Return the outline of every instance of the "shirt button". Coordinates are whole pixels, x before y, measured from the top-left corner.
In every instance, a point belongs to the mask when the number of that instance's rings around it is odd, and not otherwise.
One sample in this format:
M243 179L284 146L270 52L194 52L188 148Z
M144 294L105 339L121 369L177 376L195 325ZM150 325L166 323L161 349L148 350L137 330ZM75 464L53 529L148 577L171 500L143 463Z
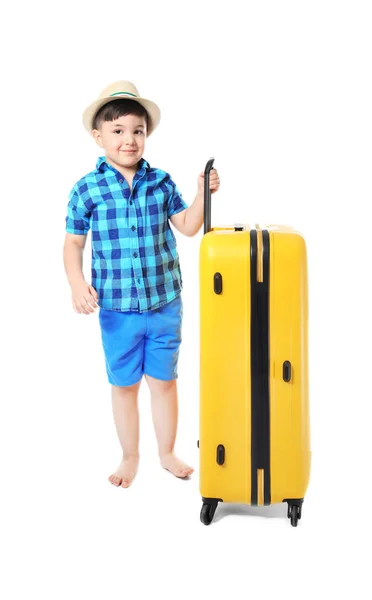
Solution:
M133 203L132 199L131 201L130 199L130 205L134 204Z
M123 183L123 179L120 179L119 182L122 183Z
M135 229L135 226L133 226L131 227L132 231L135 231L136 227Z
M138 255L139 254L135 253L133 255L136 259Z

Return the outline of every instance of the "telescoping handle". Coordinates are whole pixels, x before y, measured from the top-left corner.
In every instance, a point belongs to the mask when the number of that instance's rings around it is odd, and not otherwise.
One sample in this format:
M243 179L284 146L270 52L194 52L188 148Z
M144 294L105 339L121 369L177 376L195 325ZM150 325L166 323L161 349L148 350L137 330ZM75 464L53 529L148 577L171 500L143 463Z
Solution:
M212 168L215 159L211 158L207 162L204 173L204 234L208 233L211 229L211 195L209 181L210 183L210 172Z

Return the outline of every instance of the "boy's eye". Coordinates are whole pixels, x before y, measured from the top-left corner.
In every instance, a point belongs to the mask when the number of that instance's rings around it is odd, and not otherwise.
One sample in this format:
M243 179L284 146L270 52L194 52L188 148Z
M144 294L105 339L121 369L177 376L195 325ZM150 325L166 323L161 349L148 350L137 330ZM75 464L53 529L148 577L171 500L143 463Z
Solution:
M139 133L143 134L143 131L141 130L136 130L135 133ZM114 133L121 133L121 131L119 128L118 130L114 130Z

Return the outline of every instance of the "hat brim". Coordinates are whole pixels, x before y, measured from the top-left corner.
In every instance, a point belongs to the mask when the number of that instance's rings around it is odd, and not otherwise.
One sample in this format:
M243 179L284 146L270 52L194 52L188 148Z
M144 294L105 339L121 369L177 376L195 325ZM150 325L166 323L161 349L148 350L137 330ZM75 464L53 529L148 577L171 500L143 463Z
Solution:
M149 121L146 138L147 136L148 138L160 122L161 114L159 107L153 102L147 99L140 97L130 99L142 105L146 110L149 116ZM124 97L114 98L110 97L95 101L87 107L83 113L83 124L88 133L92 134L93 129L92 127L94 118L97 112L106 104L118 99L129 99Z

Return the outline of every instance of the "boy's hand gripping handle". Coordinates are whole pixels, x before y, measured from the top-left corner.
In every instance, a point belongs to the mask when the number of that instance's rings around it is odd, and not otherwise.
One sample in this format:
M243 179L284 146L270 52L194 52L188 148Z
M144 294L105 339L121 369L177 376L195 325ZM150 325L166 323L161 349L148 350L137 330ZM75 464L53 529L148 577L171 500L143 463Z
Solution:
M211 158L207 163L205 168L204 175L204 234L208 233L211 229L211 195L209 182L210 180L209 176L215 159Z

